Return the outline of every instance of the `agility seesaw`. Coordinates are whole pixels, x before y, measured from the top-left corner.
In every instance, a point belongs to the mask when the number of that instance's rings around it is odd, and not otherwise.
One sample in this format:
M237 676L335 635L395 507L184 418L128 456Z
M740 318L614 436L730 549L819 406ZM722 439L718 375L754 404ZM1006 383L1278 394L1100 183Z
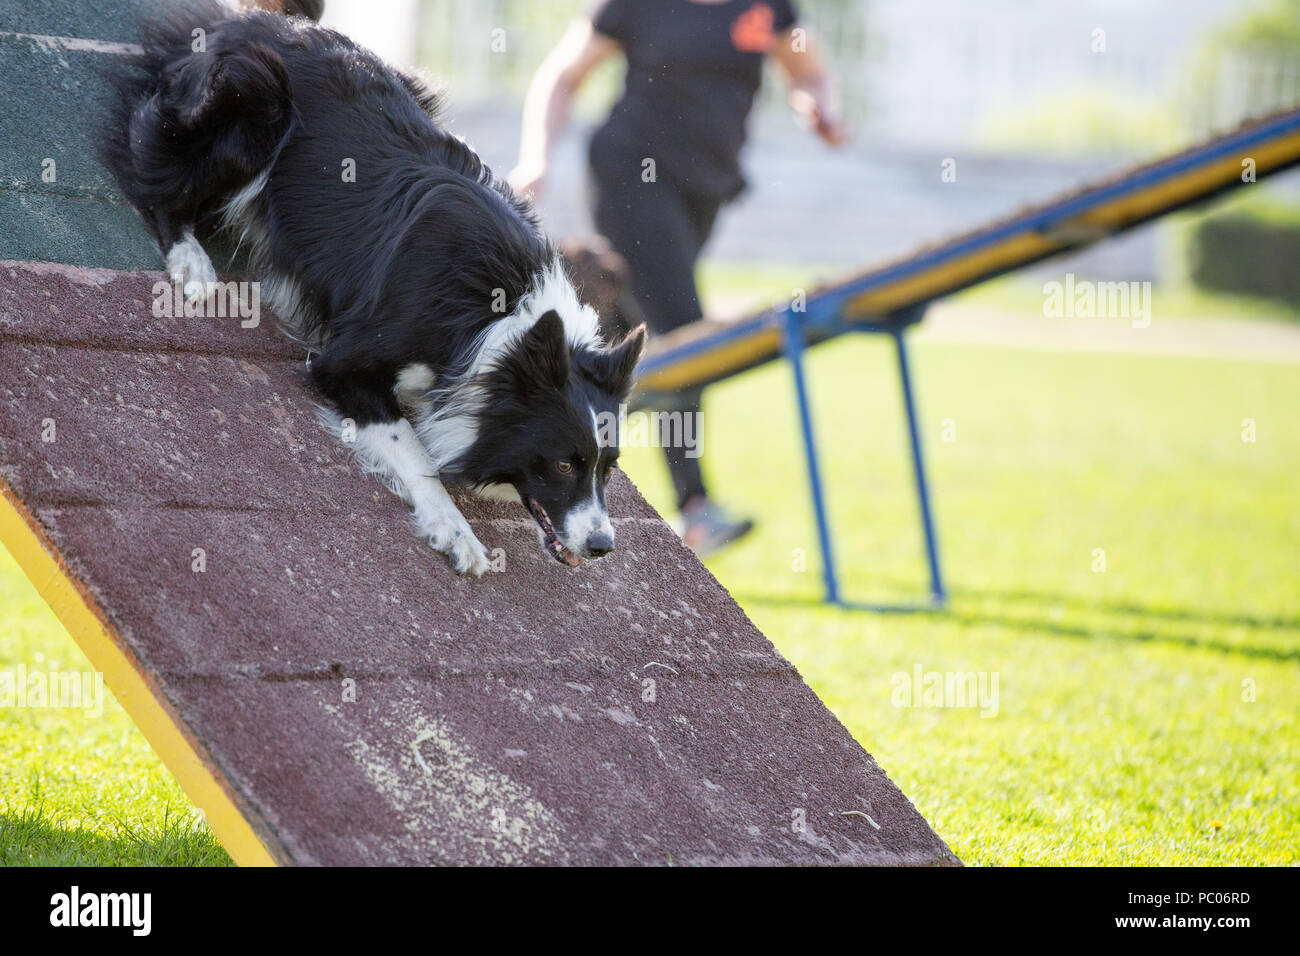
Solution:
M681 328L654 341L640 368L640 388L648 395L714 383L783 356L792 368L814 512L819 534L826 600L844 606L888 610L912 610L915 606L860 605L844 599L840 588L802 356L808 346L851 332L889 334L895 345L930 580L929 606L941 606L946 598L905 337L907 327L921 321L929 302L1061 253L1078 249L1300 163L1300 109L1272 115L1167 158L1133 168L994 223L922 249L906 257L809 292L800 309L781 303L746 319L730 322L703 320Z

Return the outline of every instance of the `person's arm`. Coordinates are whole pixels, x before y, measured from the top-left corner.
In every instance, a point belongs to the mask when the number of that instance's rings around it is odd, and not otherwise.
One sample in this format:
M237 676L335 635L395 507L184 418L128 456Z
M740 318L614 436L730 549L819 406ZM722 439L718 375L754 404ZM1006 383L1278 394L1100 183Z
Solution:
M540 193L546 174L551 147L567 125L572 101L585 79L596 66L621 49L617 41L596 31L590 20L582 19L572 24L556 48L546 57L533 78L524 103L520 150L517 164L507 177L512 188L535 199Z
M772 49L771 56L779 64L787 86L789 103L796 113L803 117L820 138L832 146L841 145L847 138L833 87L813 38L806 28L801 28L800 44L796 45L793 27L781 35Z

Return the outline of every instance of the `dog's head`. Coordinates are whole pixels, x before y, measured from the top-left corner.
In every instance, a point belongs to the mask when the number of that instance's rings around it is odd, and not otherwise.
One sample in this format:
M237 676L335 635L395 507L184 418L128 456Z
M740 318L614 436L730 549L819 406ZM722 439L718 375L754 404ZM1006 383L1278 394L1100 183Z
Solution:
M614 548L614 532L605 504L605 488L619 455L619 407L632 389L635 369L646 340L644 326L630 332L611 348L570 344L560 315L553 309L544 313L483 378L484 399L478 410L478 438L472 451L469 478L474 484L512 487L538 526L543 550L569 567L609 553Z

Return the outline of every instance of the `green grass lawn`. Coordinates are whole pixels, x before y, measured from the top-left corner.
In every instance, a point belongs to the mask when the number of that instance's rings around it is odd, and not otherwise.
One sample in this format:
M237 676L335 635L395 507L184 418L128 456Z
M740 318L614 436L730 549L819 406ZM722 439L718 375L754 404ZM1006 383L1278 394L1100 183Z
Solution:
M821 606L819 565L787 369L775 365L714 388L705 407L705 458L719 496L762 521L754 537L710 563L717 576L964 860L984 864L1239 864L1300 862L1300 497L1300 376L1294 366L1120 355L1090 355L929 344L914 349L925 433L952 605L948 612L882 616ZM924 567L892 354L881 340L843 340L812 353L809 366L845 588L853 599L899 601L924 593ZM912 709L893 706L891 676L923 671L997 673L999 712L988 719L971 709ZM640 449L624 455L629 470L657 505L671 504L657 453ZM1257 442L1242 442L1244 418L1256 420ZM956 441L941 441L944 419L952 419ZM1105 550L1106 571L1092 571L1097 548Z
M1300 420L1300 374L1295 366L1122 355L1056 353L927 343L913 349L951 603L947 612L884 615L825 608L787 368L776 364L713 388L706 403L706 469L722 498L761 521L753 537L710 563L720 580L963 859L971 864L1247 864L1300 862ZM60 711L0 711L0 863L228 863L176 785L119 708L110 702L100 720ZM814 351L809 362L845 590L857 599L903 601L923 593L924 568L892 355L882 340L848 338ZM10 560L0 551L0 666L88 666ZM982 718L976 709L896 708L891 677L923 671L997 673L998 714ZM657 505L668 504L666 481L655 450L627 450L625 467ZM1256 420L1257 442L1241 441L1244 418ZM1106 571L1094 572L1094 549L1105 549ZM942 441L943 420L951 419L956 441Z
M73 709L0 708L0 865L231 865L231 860L198 819L195 809L120 706L105 689L102 715L95 716ZM31 671L91 671L91 666L7 552L0 546L0 671L15 671L21 663Z

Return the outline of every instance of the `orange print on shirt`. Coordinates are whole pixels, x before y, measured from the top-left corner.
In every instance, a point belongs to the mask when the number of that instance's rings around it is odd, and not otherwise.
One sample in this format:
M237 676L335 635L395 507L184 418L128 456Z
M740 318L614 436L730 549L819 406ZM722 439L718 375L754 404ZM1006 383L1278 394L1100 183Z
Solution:
M731 38L736 49L741 51L766 53L771 49L775 41L773 29L774 14L770 6L765 3L756 3L735 20L731 29Z

